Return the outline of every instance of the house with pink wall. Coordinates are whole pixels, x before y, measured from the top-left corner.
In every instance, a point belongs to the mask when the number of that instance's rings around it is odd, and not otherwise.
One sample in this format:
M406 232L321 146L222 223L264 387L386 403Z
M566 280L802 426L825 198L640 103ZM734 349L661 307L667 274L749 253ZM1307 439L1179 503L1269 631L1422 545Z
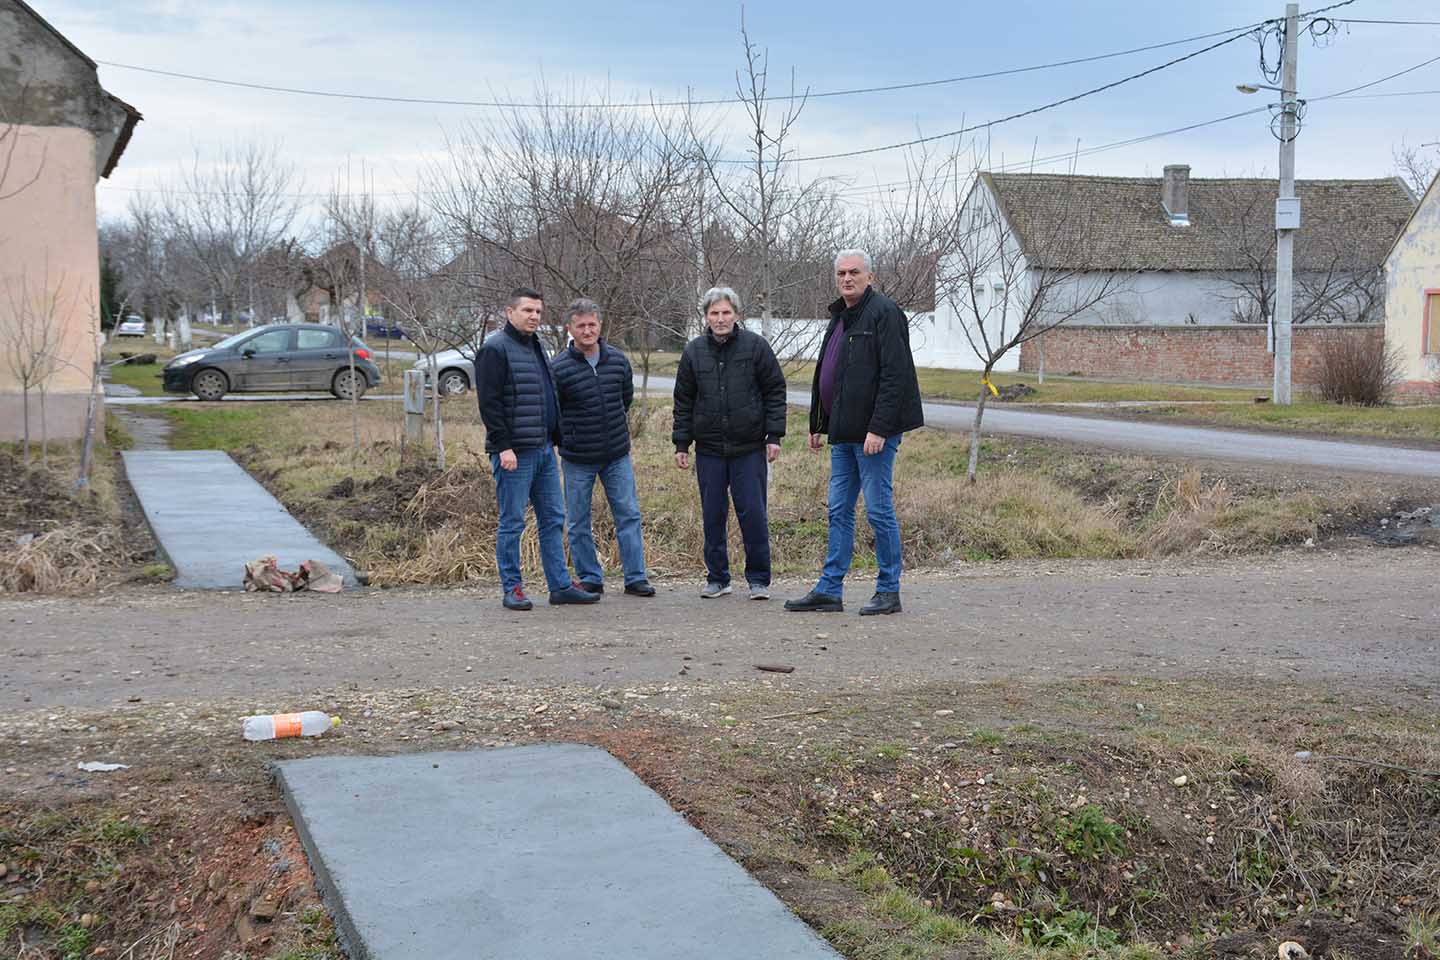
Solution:
M95 63L22 0L0 0L0 442L17 440L24 432L27 392L31 437L42 434L39 390L45 390L43 431L53 440L76 439L83 435L100 329L98 252L95 183L113 171L142 115L100 87Z

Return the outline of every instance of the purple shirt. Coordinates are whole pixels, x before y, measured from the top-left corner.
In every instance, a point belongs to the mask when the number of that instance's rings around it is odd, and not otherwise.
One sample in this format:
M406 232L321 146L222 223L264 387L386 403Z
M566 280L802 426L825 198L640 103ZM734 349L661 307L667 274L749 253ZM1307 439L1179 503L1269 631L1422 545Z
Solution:
M834 395L840 347L845 337L844 321L836 324L836 328L830 339L820 364L819 377L819 396L821 405L826 414L830 413Z

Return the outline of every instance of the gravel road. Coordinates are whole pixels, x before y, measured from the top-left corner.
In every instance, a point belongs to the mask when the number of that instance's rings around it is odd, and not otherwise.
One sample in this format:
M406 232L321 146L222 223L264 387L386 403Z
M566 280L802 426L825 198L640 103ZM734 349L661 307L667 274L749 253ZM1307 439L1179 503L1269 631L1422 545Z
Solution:
M853 611L869 596L868 583L854 582L844 615L786 614L780 599L804 592L801 584L777 584L775 600L761 603L736 596L702 602L693 582L666 584L651 601L611 594L594 608L545 606L523 615L501 610L496 589L363 591L337 597L187 593L160 586L91 599L6 600L0 603L0 711L56 706L81 707L230 695L265 701L345 684L379 688L475 683L619 685L757 678L756 663L794 665L789 682L821 690L922 680L1045 679L1093 675L1270 677L1357 686L1373 693L1440 694L1440 624L1434 601L1434 551L1356 548L1283 553L1278 558L1198 564L1086 563L1009 564L906 577L902 616L860 619Z

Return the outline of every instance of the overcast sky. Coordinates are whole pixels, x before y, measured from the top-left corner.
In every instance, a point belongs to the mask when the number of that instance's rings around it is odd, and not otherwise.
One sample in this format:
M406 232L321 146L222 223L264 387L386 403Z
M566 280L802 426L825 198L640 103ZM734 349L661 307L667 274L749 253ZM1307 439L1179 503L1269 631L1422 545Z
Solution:
M739 4L707 0L532 0L528 3L211 0L31 0L39 12L94 59L240 81L375 95L463 99L529 99L539 82L618 98L732 95L740 57ZM774 88L788 85L791 67L800 86L817 92L939 79L1106 53L1235 28L1284 13L1283 2L1236 0L1181 3L1156 0L933 0L921 3L806 2L750 2L745 13L753 40L768 48ZM377 191L408 190L427 159L442 149L445 131L486 112L475 108L352 101L246 90L101 65L101 82L145 115L116 173L98 187L102 216L121 212L131 191L152 189L185 158L236 138L278 141L304 174L304 191L322 193L348 163L372 170ZM1195 176L1274 174L1277 145L1262 114L1086 156L1089 149L1266 105L1266 95L1245 97L1234 90L1236 82L1259 80L1259 46L1248 37L1117 89L991 129L989 139L992 164L1080 152L1079 173L1156 176L1166 163L1189 163ZM1089 63L917 89L813 99L795 129L798 156L880 146L1002 117L1121 78L1214 43L1219 37ZM1379 177L1393 173L1392 147L1440 140L1440 95L1374 97L1385 92L1440 91L1440 62L1364 91L1367 97L1313 102L1297 147L1299 177ZM1340 23L1325 44L1299 44L1300 96L1316 98L1383 77L1440 55L1440 26ZM805 165L863 187L897 179L902 155L894 151ZM1440 4L1429 0L1356 0L1328 14L1338 19L1440 20ZM1334 2L1313 0L1302 11Z

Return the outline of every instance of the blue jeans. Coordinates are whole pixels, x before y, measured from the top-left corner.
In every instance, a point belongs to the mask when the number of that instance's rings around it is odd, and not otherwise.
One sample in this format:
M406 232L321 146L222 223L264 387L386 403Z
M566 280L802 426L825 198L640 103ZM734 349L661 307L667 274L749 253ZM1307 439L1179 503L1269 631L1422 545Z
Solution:
M525 513L527 502L533 505L544 572L550 592L566 589L572 582L566 562L563 533L565 517L564 504L554 448L547 442L543 448L516 452L517 468L511 472L501 469L498 453L490 456L499 510L496 549L497 564L504 591L508 593L514 588L522 585L520 543L525 525Z
M586 464L561 458L567 512L566 529L571 558L579 581L586 584L603 584L603 573L597 556L592 527L592 502L595 479L600 479L611 508L626 586L647 580L638 496L631 458L628 454L604 464Z
M764 448L750 453L729 457L695 453L694 464L701 498L705 560L708 582L730 585L731 579L728 554L728 518L731 498L733 499L745 553L745 577L748 584L769 587L771 580L771 557L768 524L768 469Z
M901 437L897 435L888 438L879 454L865 456L862 443L838 443L831 446L831 476L828 496L829 528L827 556L816 592L843 597L843 581L853 561L856 497L863 492L867 519L874 534L878 567L876 592L898 593L902 566L900 531L894 508L893 491L893 468Z

